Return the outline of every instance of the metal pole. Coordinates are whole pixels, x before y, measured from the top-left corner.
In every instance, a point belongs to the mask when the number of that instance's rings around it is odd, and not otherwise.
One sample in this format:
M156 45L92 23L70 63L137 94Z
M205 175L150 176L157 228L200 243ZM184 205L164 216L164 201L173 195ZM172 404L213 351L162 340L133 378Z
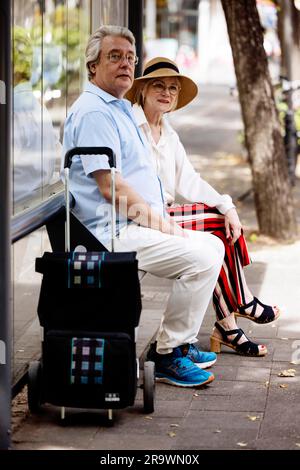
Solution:
M10 168L10 151L11 143L10 132L11 110L11 0L1 0L0 5L0 117L0 220L0 333L0 449L9 449L11 444L10 434L11 418L11 345L12 341L11 318L11 288L10 265L10 225L11 211L10 202L11 198L10 187L10 181L11 177Z
M143 65L143 12L144 0L129 0L128 21L128 26L134 35L136 40L136 46L137 56L139 57L139 61L136 67L135 72L135 77L138 77L142 75Z

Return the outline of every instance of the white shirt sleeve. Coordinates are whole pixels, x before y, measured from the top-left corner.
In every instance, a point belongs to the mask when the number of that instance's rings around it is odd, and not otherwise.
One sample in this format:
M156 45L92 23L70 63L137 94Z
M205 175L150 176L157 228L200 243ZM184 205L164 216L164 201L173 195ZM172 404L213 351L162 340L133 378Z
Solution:
M200 174L196 172L187 156L184 148L176 133L177 140L177 144L175 148L176 172L176 192L186 200L190 202L201 202L211 207L216 207L223 215L230 209L235 207L230 196L228 195L221 195L207 182L201 178Z

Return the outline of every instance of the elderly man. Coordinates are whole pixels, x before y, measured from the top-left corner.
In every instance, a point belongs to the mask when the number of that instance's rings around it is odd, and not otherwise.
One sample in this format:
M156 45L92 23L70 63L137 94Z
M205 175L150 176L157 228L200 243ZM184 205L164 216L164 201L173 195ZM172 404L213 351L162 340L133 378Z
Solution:
M162 187L151 163L149 148L133 117L130 103L123 98L132 85L137 61L134 36L127 28L115 26L102 26L90 37L86 50L86 63L89 81L84 91L70 109L64 128L64 151L76 146L105 146L113 149L117 157L116 198L118 209L116 251L136 251L140 269L160 277L174 280L172 289L157 337L156 351L152 351L152 358L155 362L157 380L183 387L194 387L209 383L214 379L214 375L204 369L216 362L216 354L199 351L195 345L200 327L217 279L224 255L223 243L211 234L180 229L165 213ZM105 246L110 247L111 223L107 216L107 205L110 201L110 173L106 155L97 155L92 157L76 156L70 172L70 187L76 201L74 213L82 222Z

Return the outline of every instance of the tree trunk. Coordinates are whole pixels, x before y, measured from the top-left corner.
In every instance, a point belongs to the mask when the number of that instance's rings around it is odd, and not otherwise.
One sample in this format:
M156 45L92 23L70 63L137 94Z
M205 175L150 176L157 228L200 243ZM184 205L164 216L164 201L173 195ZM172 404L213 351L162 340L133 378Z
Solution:
M232 51L242 113L245 129L245 138L251 164L256 210L260 233L282 240L289 240L294 238L297 230L291 187L289 181L283 139L275 103L271 81L268 69L267 59L263 44L263 35L255 0L221 0L226 19L228 32Z

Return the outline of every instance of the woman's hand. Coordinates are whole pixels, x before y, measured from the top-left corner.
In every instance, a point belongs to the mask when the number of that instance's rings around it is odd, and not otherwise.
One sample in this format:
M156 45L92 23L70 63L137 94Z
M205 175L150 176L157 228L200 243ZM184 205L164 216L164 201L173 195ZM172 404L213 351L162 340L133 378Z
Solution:
M225 221L226 237L232 246L239 237L240 237L242 228L241 222L240 222L238 214L235 208L231 208L226 212L225 217Z

